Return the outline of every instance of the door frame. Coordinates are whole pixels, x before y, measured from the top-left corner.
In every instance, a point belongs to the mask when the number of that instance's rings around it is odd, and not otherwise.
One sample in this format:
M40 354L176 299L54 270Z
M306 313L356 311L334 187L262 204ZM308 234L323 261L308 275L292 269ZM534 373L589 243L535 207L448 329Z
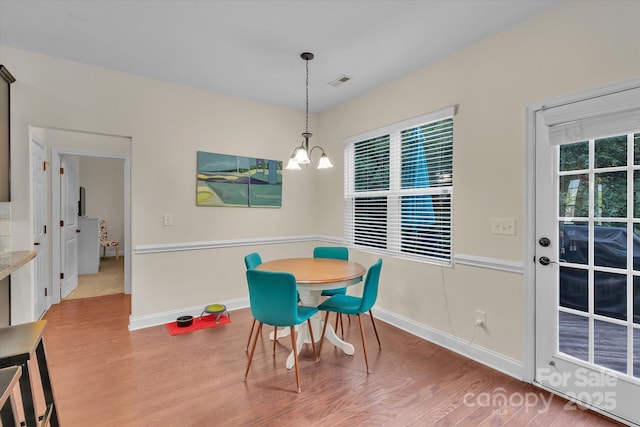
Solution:
M41 318L51 305L51 280L49 259L50 249L50 241L48 233L44 232L45 236L40 242L40 249L36 249L37 255L34 261L34 269L33 273L34 281L34 299L33 303L35 318ZM47 207L49 188L49 179L50 174L45 167L43 169L44 175L44 184L43 199L40 201L41 205L37 206L33 184L35 181L35 176L33 170L33 155L35 150L34 145L37 145L44 152L43 160L48 166L47 151L48 147L36 134L30 134L30 158L32 187L31 198L31 202L33 205L32 224L34 236L34 242L38 232L34 226L37 213L36 208L40 207L44 212L44 225L46 228L48 216ZM38 310L38 301L39 297L42 302L43 310ZM43 289L47 292L46 296L38 295L39 291ZM39 278L38 269L42 267L44 272ZM38 277L43 283L44 287L40 289L42 283L38 284Z
M130 209L131 187L131 164L130 155L122 154L103 153L86 151L52 148L51 153L52 171L59 171L61 156L70 155L82 157L86 157L120 159L124 161L124 247L122 253L124 260L124 290L125 294L131 294L131 246L130 242L131 238L131 216ZM51 182L52 186L51 197L52 241L52 247L60 247L61 239L60 226L53 226L60 223L60 180L56 179L52 176ZM58 251L53 251L52 256L51 272L52 284L52 299L51 303L55 304L60 302L60 280L55 278L60 278L60 256Z
M542 110L606 95L625 90L640 87L640 77L635 77L581 91L533 103L526 106L525 115L525 131L526 135L525 160L525 170L526 176L525 187L525 214L524 287L525 332L524 353L524 380L548 391L555 392L534 381L536 365L535 361L536 341L535 327L536 313L536 277L535 273L536 235L536 202L535 198L536 182L536 112ZM595 408L590 409L612 418L611 413L605 413ZM563 396L570 400L574 400L567 396Z

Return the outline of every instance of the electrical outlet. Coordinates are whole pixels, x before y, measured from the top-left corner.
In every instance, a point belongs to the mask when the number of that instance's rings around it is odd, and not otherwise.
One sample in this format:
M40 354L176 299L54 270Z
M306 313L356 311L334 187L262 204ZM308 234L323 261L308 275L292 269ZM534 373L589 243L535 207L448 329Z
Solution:
M484 326L486 323L486 312L478 310L475 310L475 325L478 326Z

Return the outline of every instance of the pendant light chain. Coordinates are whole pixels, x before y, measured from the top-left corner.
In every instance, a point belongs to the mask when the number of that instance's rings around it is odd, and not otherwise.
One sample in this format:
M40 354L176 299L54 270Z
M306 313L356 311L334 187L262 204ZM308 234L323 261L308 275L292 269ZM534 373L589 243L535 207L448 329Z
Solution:
M306 64L306 119L305 132L308 133L308 124L309 120L308 116L309 116L308 112L309 106L309 60L307 59L305 60Z

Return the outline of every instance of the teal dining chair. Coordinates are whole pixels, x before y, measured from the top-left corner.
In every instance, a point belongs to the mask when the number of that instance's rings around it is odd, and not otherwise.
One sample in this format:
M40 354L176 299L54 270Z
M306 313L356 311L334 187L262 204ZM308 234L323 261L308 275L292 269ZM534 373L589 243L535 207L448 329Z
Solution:
M249 290L250 306L253 317L259 322L258 330L254 338L245 374L244 381L246 381L254 354L258 338L263 324L279 327L290 327L290 331L296 378L297 392L301 392L299 375L298 358L298 352L296 341L295 327L307 321L315 361L318 361L310 318L318 312L318 308L298 305L297 288L296 278L293 274L285 272L274 272L249 269L246 273Z
M333 312L358 316L360 331L362 339L364 356L367 369L367 373L370 373L367 353L364 332L360 315L368 311L370 316L377 340L380 348L381 346L377 330L371 310L377 298L379 282L382 265L382 259L379 259L375 264L371 266L367 272L365 279L362 297L351 296L344 294L334 295L319 305L318 309L326 312L325 320L318 354L320 354L325 334L329 313Z
M315 247L313 253L314 258L325 258L338 259L347 261L349 257L348 254L348 249L345 247L338 247L335 246L331 247ZM341 294L346 294L346 287L324 290L321 292L321 296L328 297ZM342 321L342 317L340 313L336 313L335 328L337 334L338 323L340 324L342 336L344 339L344 329Z
M261 256L257 253L252 253L245 256L244 260L247 270L257 268L262 262ZM245 352L248 352L249 347L252 335L254 331L256 321L254 317L250 331L249 337L248 338L246 347ZM277 338L277 334L274 334L274 353L275 351L275 342Z
M261 256L257 253L253 253L246 255L244 258L245 264L247 269L254 269L258 267L262 262Z

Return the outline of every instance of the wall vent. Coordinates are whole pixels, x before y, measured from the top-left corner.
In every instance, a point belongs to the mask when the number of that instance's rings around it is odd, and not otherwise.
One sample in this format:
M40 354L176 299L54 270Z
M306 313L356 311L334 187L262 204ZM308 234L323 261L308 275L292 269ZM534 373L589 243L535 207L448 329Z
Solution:
M340 86L341 85L353 79L352 77L346 75L342 75L337 78L329 82L328 84L334 87Z

